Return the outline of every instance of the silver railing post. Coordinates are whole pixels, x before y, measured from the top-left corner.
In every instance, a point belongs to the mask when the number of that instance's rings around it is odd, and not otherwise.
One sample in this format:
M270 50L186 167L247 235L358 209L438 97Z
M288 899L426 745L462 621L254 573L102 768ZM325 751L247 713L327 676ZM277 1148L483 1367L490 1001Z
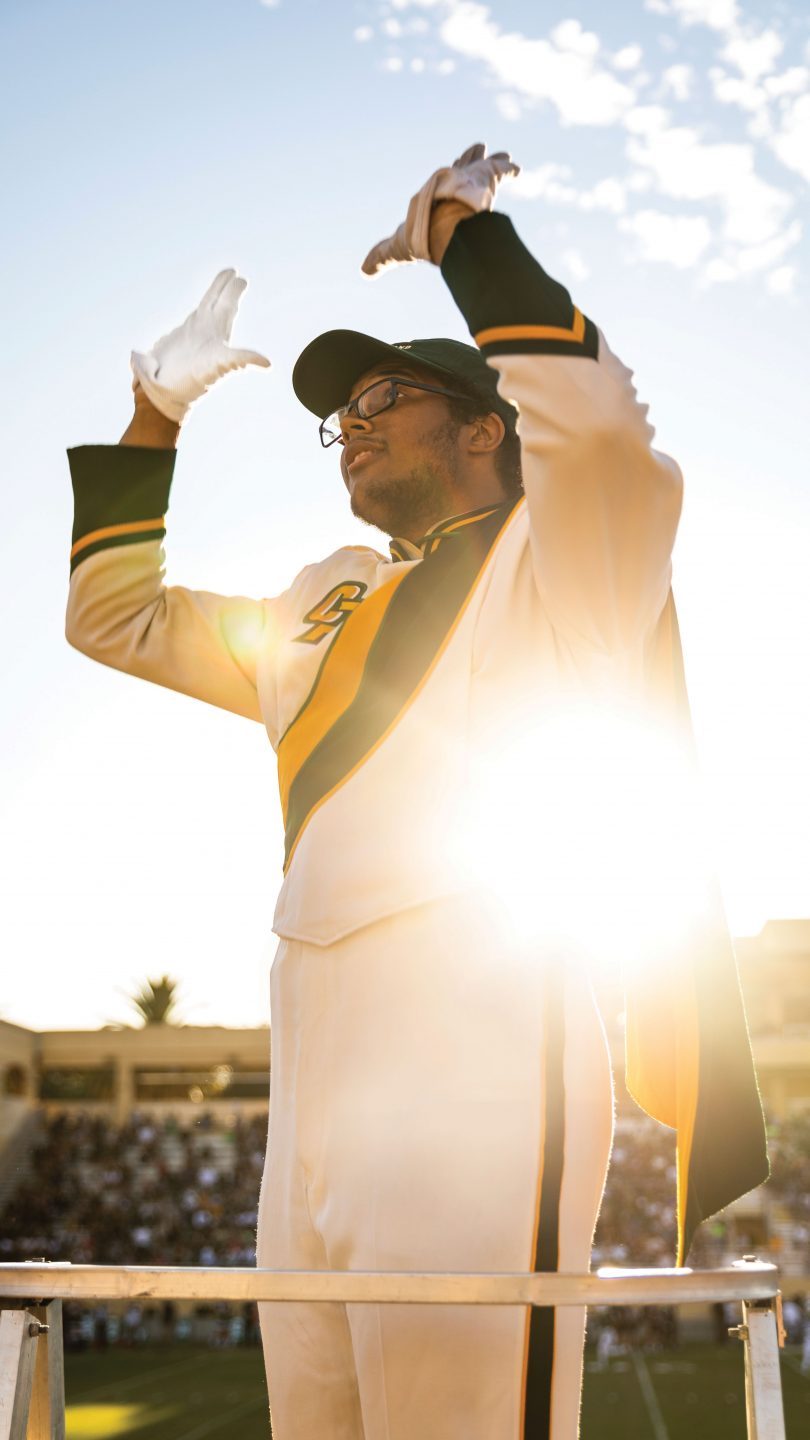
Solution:
M749 1440L786 1440L779 1363L778 1318L778 1301L773 1301L743 1302L743 1337L745 1352L745 1385Z
M779 1349L784 1345L785 1335L782 1319L781 1293L777 1291L773 1296L755 1300L742 1298L742 1325L730 1328L729 1333L744 1342L745 1390L748 1440L786 1440L779 1358ZM742 1271L759 1263L756 1256L748 1255L734 1266Z
M36 1340L39 1322L25 1310L5 1310L0 1313L0 1440L26 1440L36 1353Z
M36 1318L43 1326L36 1341L36 1357L26 1440L65 1440L66 1431L65 1416L64 1363L62 1314L62 1300L54 1299L47 1305L31 1307Z
M0 1299L0 1440L66 1440L62 1309L61 1298L40 1304L24 1300L12 1308L2 1308L5 1302Z

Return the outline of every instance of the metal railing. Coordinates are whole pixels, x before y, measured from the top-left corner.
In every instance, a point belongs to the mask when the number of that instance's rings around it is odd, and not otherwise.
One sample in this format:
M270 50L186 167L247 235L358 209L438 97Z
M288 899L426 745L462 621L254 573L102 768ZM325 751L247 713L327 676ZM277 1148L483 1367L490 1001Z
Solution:
M560 1306L574 1305L633 1306L734 1302L742 1304L742 1323L731 1331L744 1342L746 1408L749 1440L785 1440L778 1350L783 1341L777 1267L748 1257L729 1268L707 1271L682 1269L604 1270L586 1274L544 1273L505 1273L493 1274L285 1271L250 1268L122 1267L33 1262L0 1265L0 1440L66 1440L61 1312L61 1300L196 1300L413 1304Z

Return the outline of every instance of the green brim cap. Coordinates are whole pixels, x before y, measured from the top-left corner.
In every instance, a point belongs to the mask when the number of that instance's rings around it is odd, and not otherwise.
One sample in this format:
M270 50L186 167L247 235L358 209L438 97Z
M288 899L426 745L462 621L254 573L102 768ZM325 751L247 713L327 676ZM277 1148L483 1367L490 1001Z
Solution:
M346 403L353 386L364 373L382 364L394 366L410 361L435 373L438 382L450 388L474 388L487 396L492 408L511 426L516 425L517 409L499 395L497 389L497 374L487 363L477 348L448 338L428 338L390 344L362 332L340 329L326 332L312 341L300 355L293 370L292 381L295 394L304 406L321 420Z

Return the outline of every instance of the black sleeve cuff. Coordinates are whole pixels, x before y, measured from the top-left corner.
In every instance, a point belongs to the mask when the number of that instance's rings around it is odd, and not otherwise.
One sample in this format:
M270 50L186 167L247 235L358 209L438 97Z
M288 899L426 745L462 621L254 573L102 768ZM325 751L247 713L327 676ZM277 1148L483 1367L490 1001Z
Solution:
M162 538L165 534L165 519L177 451L120 445L100 446L88 445L69 450L68 455L74 494L74 519L71 556L71 573L77 564L98 550Z
M549 277L518 237L508 216L494 212L482 212L458 224L441 263L442 273L482 354L533 353L585 356L596 359L598 343L597 328L576 309L566 288Z

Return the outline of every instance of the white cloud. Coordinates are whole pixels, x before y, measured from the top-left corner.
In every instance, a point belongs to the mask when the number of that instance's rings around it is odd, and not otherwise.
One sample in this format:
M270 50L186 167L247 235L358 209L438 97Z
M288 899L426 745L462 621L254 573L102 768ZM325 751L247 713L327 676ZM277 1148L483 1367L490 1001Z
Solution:
M711 243L712 234L710 224L704 216L682 216L651 210L643 210L632 216L622 218L619 222L620 229L634 237L638 244L641 258L656 262L670 264L679 269L692 268L701 258Z
M737 252L736 262L741 273L749 273L767 268L774 264L800 241L802 233L802 227L799 221L795 221L768 241L760 245L743 248Z
M701 24L718 31L731 31L736 28L739 17L739 7L736 0L670 0L670 13L674 13L685 26Z
M373 36L373 30L371 26L363 25L355 28L354 33L354 39L359 42L368 42Z
M636 194L645 193L651 190L654 185L654 179L652 175L644 171L635 170L631 172L627 178L626 185L627 191Z
M770 270L800 240L802 231L800 223L795 222L765 244L727 251L709 262L704 271L704 278L707 283L727 283L763 270ZM793 267L783 266L780 270L792 272ZM780 272L771 270L771 275Z
M801 92L806 89L810 80L810 71L804 66L794 66L780 74L766 77L763 83L768 95L773 98L777 98Z
M519 100L514 94L507 92L500 92L495 97L495 104L501 116L509 122L516 122L521 118L523 111Z
M420 57L413 57L410 62L410 70L415 73L420 73L424 71L425 67L425 61Z
M722 103L735 104L754 113L759 113L768 106L768 95L763 87L746 78L731 76L719 67L711 67L709 73L714 95Z
M403 68L403 60L399 57L386 57L382 62L382 69L392 73L400 72Z
M601 209L617 214L622 212L626 207L626 186L614 178L606 177L600 181L591 189L582 193L579 201L580 207L586 210L593 209Z
M733 261L727 261L718 254L703 270L701 278L704 285L725 285L734 284L735 279L739 279L739 271Z
M665 127L669 119L669 112L662 107L654 105L647 106L637 106L628 111L623 118L623 124L630 133L637 134L646 134L660 131Z
M278 8L280 4L280 0L260 0L260 3L266 8L273 9Z
M578 250L571 248L565 250L562 254L561 259L564 267L576 281L585 281L590 277L591 271L581 254Z
M677 101L686 102L691 96L694 79L694 71L692 67L686 64L675 64L664 70L662 77L662 86L665 92L670 92Z
M740 277L740 273L736 265L730 261L720 257L716 257L708 262L702 274L702 279L705 284L726 283L737 281Z
M793 292L797 272L794 266L786 265L773 270L766 278L766 287L771 294L785 295Z
M737 68L748 81L755 81L772 71L776 60L783 50L783 41L776 31L770 29L754 34L737 33L731 37L721 52L722 57Z
M671 21L657 37L660 58L645 67L641 45L631 43L612 51L577 18L566 18L539 33L521 33L501 20L501 8L481 0L377 0L384 34L396 40L430 29L452 58L425 60L426 67L438 74L450 74L458 57L471 61L501 120L515 124L544 101L555 111L558 139L570 125L611 128L624 138L625 171L584 185L569 166L547 160L549 145L534 154L546 162L527 170L508 187L515 198L544 201L548 207L613 215L623 234L634 239L638 254L684 269L695 266L704 282L736 280L757 271L770 277L792 269L781 258L797 242L798 228L789 224L793 196L761 176L758 158L767 146L783 164L810 181L810 68L805 64L789 65L778 23L754 25L744 18L741 0L643 0L644 8ZM721 139L706 139L706 129L674 124L674 109L695 102L699 75L720 107ZM678 31L701 26L712 32L706 39L711 58L699 68L678 54ZM385 69L421 68L406 56L383 61ZM717 137L717 109L710 119ZM562 159L571 151L556 145ZM781 277L768 285L787 284Z
M643 57L643 52L640 46L636 44L631 44L621 49L612 56L612 65L619 70L633 70L639 66Z
M798 173L810 183L810 94L804 94L794 101L783 114L779 132L773 136L771 143L774 151L782 164Z
M754 112L746 128L750 137L757 140L767 139L773 133L773 125L768 108L764 107L758 111Z
M673 199L716 203L721 207L724 217L723 233L725 239L740 245L762 244L779 230L792 204L791 196L762 180L755 172L753 147L748 144L702 142L697 131L686 127L649 132L643 139L629 138L627 148L629 157L635 164L650 171L659 192Z
M585 57L593 57L599 52L600 46L599 40L595 33L584 31L579 21L575 19L568 19L558 24L551 32L551 38L560 49Z
M626 207L626 187L617 179L606 177L589 189L579 190L571 182L571 167L551 162L532 169L524 169L519 176L510 179L508 183L510 196L530 200L541 198L552 204L575 207L584 211L602 210L614 214L621 213Z
M509 194L513 197L532 200L541 197L556 203L575 204L578 192L568 182L571 172L571 168L551 161L533 169L523 167L519 175L509 180Z
M556 27L552 38L533 39L517 32L505 32L490 17L490 9L474 0L454 0L440 28L441 39L453 50L469 58L481 60L494 78L502 85L532 101L548 100L554 105L564 125L611 125L634 104L635 91L597 62L598 38L583 30L578 21L569 20Z

